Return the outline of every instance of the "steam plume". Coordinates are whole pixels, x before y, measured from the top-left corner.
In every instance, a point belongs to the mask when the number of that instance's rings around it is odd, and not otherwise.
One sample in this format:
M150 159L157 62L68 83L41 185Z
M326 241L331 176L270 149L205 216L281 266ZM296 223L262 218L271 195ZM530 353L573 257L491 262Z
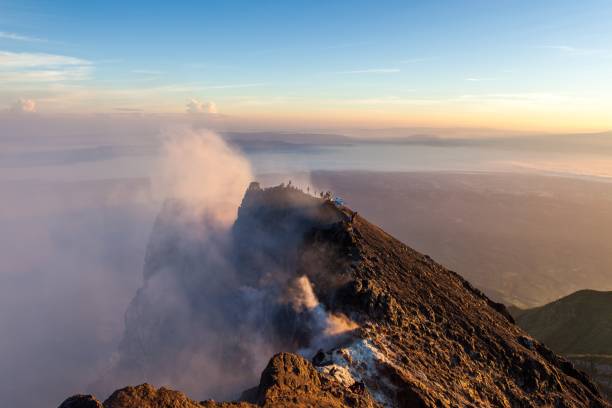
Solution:
M229 227L236 217L236 211L246 188L252 179L250 164L245 158L232 149L216 134L209 131L184 128L176 128L166 132L158 174L154 181L154 186L161 197L178 200L187 205L193 216L204 216L225 227Z
M238 208L251 176L249 163L215 134L190 130L175 130L166 137L157 185L158 193L169 197L157 220L148 246L144 269L144 285L137 293L126 313L126 327L116 367L97 384L99 394L107 393L122 384L148 382L158 385L167 385L186 391L195 398L236 398L239 392L255 385L262 370L275 352L300 350L305 354L311 354L358 326L345 316L328 313L318 300L307 276L297 276L297 250L305 224L298 214L268 221L271 231L258 224L258 210L234 223ZM310 200L308 205L317 205L316 200Z
M308 277L304 275L299 277L294 281L293 285L288 288L288 293L290 296L290 302L293 308L298 311L306 311L312 321L311 325L312 331L310 334L312 338L307 348L301 349L300 352L308 357L320 348L327 347L338 337L343 335L360 327L345 315L338 313L336 314L327 312L322 304L318 301Z

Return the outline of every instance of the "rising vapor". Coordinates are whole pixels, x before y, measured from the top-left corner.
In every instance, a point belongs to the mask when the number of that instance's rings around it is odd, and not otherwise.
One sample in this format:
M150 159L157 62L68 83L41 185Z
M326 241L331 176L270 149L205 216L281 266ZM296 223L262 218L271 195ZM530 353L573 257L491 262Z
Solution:
M300 214L287 213L285 218L269 220L269 232L257 225L259 217L265 217L257 208L259 187L250 186L243 200L244 191L252 178L248 161L212 132L176 131L169 133L164 147L156 190L167 198L155 224L145 258L143 286L137 292L126 313L126 326L115 366L92 387L95 394L104 395L122 384L147 382L157 385L167 385L187 391L195 397L236 398L240 392L256 384L262 370L274 352L295 351L310 355L357 327L347 316L327 312L319 302L304 269L298 272L297 239L308 225L304 225ZM321 203L310 196L303 205L315 207Z

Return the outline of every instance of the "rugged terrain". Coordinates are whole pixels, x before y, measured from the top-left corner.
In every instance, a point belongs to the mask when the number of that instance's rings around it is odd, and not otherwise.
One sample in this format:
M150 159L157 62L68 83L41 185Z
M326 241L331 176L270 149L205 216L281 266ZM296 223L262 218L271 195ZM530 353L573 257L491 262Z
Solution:
M519 326L539 340L550 346L552 350L565 356L581 369L587 372L594 378L608 398L612 400L612 292L601 292L590 290L584 290L572 294L544 306L526 310L514 309L512 313L515 317Z
M371 221L413 248L429 255L447 267L456 271L493 300L526 308L538 307L586 287L611 291L612 240L608 239L612 226L612 183L579 178L532 174L508 173L317 171L310 175L311 182L319 188L332 190L346 200Z
M607 403L586 375L518 327L503 305L491 301L460 276L403 244L348 208L324 198L310 196L294 188L282 186L262 189L255 183L249 187L229 236L194 235L186 243L178 228L169 226L170 220L184 212L179 205L168 205L160 217L145 264L145 284L136 296L126 316L126 332L116 369L104 381L132 381L138 378L155 378L156 383L188 386L190 395L201 390L211 396L223 386L234 403L219 403L207 400L196 402L179 393L146 385L124 388L112 394L103 404L104 408L222 406L285 406L486 407L607 407ZM101 406L90 396L77 396L64 402L63 407ZM186 224L192 229L212 227L204 221ZM260 363L275 354L267 364Z

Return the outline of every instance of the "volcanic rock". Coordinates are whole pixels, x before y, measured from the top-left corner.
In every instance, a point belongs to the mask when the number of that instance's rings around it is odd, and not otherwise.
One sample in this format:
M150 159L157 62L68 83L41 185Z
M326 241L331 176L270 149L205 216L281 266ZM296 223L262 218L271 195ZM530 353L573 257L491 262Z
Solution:
M76 395L71 397L70 397L63 402L58 408L103 408L102 404L94 397L91 395Z
M279 186L267 189L252 184L245 196L232 231L231 258L238 272L235 281L224 282L222 293L206 291L212 283L189 278L190 305L209 295L233 300L227 306L236 327L245 327L244 314L231 309L233 302L240 302L240 290L231 289L232 282L262 295L260 303L266 305L257 325L268 345L285 352L275 355L264 370L258 386L243 393L241 402L225 403L204 400L201 405L212 407L230 406L301 407L311 406L406 407L605 407L610 406L587 376L517 326L503 305L493 302L459 275L405 245L348 208L326 198L310 196L292 187ZM141 336L124 339L124 350L147 350L122 356L123 364L146 364L148 358L164 357L165 361L174 361L182 347L197 347L197 338L175 341L167 348L161 340L171 336L176 322L148 315L141 290L139 300L131 305L147 318L127 320L127 331ZM167 407L191 407L199 405L179 393L144 385L118 391L104 403L104 408ZM285 298L298 278L308 282L315 298L299 310ZM232 359L245 348L244 343L235 343L228 337L222 350L228 369L234 364L244 364L244 358ZM183 277L188 269L198 276L202 263L195 257L180 265ZM172 252L162 246L151 258L167 265L168 259L159 259L159 253L171 253L174 260L182 258L174 245ZM188 313L210 313L210 309L192 307ZM140 327L143 321L157 324Z

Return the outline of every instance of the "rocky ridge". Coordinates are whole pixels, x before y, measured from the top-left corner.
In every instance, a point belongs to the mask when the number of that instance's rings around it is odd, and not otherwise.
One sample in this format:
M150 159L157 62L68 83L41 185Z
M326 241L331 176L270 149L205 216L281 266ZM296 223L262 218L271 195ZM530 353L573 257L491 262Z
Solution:
M221 406L279 406L440 407L476 406L481 407L604 407L609 406L587 376L516 326L503 305L493 302L458 275L408 247L348 208L325 199L305 194L292 187L279 186L264 190L254 183L246 193L235 226L235 257L250 268L244 273L254 286L271 279L261 267L271 259L280 259L291 275L282 279L307 277L321 306L329 316L350 320L356 327L320 341L292 332L292 342L282 343L289 353L276 354L264 370L258 387L246 390L236 402L193 401L178 393L145 385L118 390L102 404L87 396L68 399L61 407L101 406L105 408ZM284 324L276 328L275 336L288 335ZM269 245L271 237L280 238L284 245ZM298 318L284 310L281 315L285 320ZM310 361L298 356L297 352L304 354Z

